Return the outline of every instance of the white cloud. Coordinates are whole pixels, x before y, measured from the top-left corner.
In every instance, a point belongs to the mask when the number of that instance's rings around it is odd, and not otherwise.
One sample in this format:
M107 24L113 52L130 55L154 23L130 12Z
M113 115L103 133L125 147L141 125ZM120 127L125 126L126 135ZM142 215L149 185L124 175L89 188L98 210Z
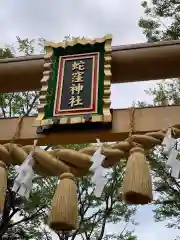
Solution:
M138 27L138 20L143 14L143 10L141 9L139 0L66 0L62 1L56 0L39 0L37 1L33 0L29 1L19 0L0 0L0 27L1 31L0 46L4 45L5 43L12 44L16 41L16 36L20 36L22 38L34 38L43 37L48 40L61 41L65 35L77 36L100 37L108 33L113 34L113 45L129 44L131 43L144 42L145 39L141 31ZM152 214L152 210L150 206L146 206L141 208L137 214L137 219L141 224L135 228L140 240L157 240L161 239L166 240L170 240L174 238L173 233L175 232L166 228L163 223L154 223ZM144 89L155 86L154 82L145 82L143 83L114 85L112 88L112 108L127 107L131 107L133 100L142 100L151 101L151 98L144 94ZM106 231L117 231L117 226L112 226Z

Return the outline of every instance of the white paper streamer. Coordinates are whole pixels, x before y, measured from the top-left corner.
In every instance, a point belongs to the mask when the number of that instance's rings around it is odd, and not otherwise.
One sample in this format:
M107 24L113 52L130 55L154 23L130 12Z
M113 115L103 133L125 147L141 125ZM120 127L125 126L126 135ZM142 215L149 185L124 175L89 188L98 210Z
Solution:
M170 152L169 155L168 160L166 164L167 166L172 167L173 166L175 161L177 160L178 152L177 150L173 148Z
M170 138L171 140L172 137L172 133L171 135L172 131L171 128L168 128L168 129L162 143L162 145L167 145L167 144Z
M19 195L26 198L27 200L29 197L29 195L33 185L33 181L34 175L35 175L33 170L32 167L34 163L33 156L32 158L32 153L31 151L21 166L17 168L17 171L18 175L15 180L14 183L12 190L12 191L17 193Z
M105 158L105 156L101 154L101 147L99 147L95 153L93 155L91 159L93 163L91 167L90 166L90 171L94 171L101 166L102 163Z
M94 193L96 197L100 197L104 188L105 184L106 184L107 180L104 175L105 175L105 170L101 165L105 157L102 153L101 155L102 149L102 144L101 144L99 139L97 139L97 144L98 142L99 147L95 153L93 154L92 159L91 159L93 163L91 167L90 166L90 171L93 171L94 173L94 174L91 180L95 185L95 189Z
M107 181L108 180L103 177L101 178L97 181L95 190L94 191L94 195L97 197L101 197L101 195L103 191L104 187L107 182Z
M170 154L171 151L174 147L176 143L176 139L172 138L171 131L172 133L172 129L170 128L168 128L166 135L163 140L162 144L164 147L163 153L167 155Z
M99 166L94 173L94 174L91 180L92 180L93 183L96 184L100 178L104 177L105 169L101 166Z
M176 159L174 159L173 162L171 174L171 176L175 178L179 178L180 172L180 161Z

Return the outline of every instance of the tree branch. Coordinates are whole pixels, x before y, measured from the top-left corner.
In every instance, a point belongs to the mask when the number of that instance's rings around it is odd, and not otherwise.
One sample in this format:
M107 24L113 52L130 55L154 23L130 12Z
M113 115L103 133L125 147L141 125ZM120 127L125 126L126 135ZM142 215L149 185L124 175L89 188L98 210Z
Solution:
M43 205L39 210L35 211L37 212L28 217L26 217L12 224L9 224L8 227L10 228L14 226L23 222L26 222L33 219L34 218L43 214L44 212L44 211L40 213L39 213L44 207Z
M24 115L27 116L28 116L33 108L35 103L38 98L38 95L37 92L31 104L29 109L28 109L26 114Z

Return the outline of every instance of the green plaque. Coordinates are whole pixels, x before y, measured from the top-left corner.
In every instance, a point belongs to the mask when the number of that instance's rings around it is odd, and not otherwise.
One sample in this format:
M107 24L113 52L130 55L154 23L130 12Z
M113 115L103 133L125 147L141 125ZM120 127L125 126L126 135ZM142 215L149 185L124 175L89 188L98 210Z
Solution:
M111 75L111 47L112 35L106 35L105 37L93 40L76 38L69 42L56 43L50 42L46 42L46 51L43 77L41 81L42 86L39 99L40 100L38 116L36 120L36 126L46 126L56 124L60 125L83 124L88 122L95 123L108 123L112 122L112 119L110 111L110 97Z

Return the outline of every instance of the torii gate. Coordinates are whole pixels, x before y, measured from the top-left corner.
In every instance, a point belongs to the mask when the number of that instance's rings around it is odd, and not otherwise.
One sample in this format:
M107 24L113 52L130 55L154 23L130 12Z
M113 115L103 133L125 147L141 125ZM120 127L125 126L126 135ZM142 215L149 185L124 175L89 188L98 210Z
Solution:
M50 145L74 143L92 143L97 138L107 142L122 141L111 146L103 148L103 153L106 158L101 165L104 167L110 167L118 163L120 158L129 156L124 183L124 199L127 203L140 204L146 204L152 200L152 193L151 178L150 178L143 148L147 150L156 145L161 143L165 135L169 121L174 128L177 139L180 135L180 106L165 106L161 107L135 108L133 112L128 109L122 109L111 110L112 114L112 127L108 128L98 129L95 131L81 130L74 132L65 131L45 133L37 133L34 124L36 117L24 117L21 123L20 134L15 138L15 143L25 145L32 144L33 140L38 139L38 145ZM76 186L74 180L74 176L80 176L87 173L92 163L91 156L96 152L97 148L93 147L83 149L78 152L73 150L65 149L56 150L46 153L42 149L31 146L27 146L21 147L15 144L10 143L16 130L19 118L7 118L5 119L0 119L0 127L1 131L0 138L0 155L1 159L0 178L0 191L6 189L6 165L22 163L33 148L35 162L34 169L38 174L47 175L60 175L61 180L58 186L52 202L52 211L49 222L51 228L57 230L71 230L77 228L77 207ZM180 57L180 41L163 42L112 47L112 53L109 49L108 62L112 56L112 75L111 84L129 82L178 77L180 75L179 71ZM40 90L42 82L44 57L42 54L37 56L16 58L0 60L0 92L12 92L36 90ZM50 67L50 55L45 57L46 63L44 67ZM51 42L48 46L52 46L57 48L63 44L56 46ZM3 197L1 204L1 210L3 209L4 201ZM108 37L101 42L111 39ZM66 46L73 46L71 42L70 44ZM46 91L44 87L41 91Z
M173 41L169 41L153 43L146 43L112 47L112 84L128 82L143 81L179 77L180 55L180 40L175 40ZM36 135L36 129L32 126L36 117L24 117L23 124L21 131L21 135L17 141L18 143L25 144L31 144L33 139L39 139L38 143L41 145L49 144L74 143L89 143L93 142L97 136L104 141L118 141L122 140L128 136L129 126L128 119L129 109L117 109L112 111L113 118L112 131L106 130L100 132L92 133L79 132L75 134L67 133L58 134L54 133L47 136L45 135ZM14 92L40 90L41 86L40 80L43 73L44 55L37 55L29 57L21 57L9 59L0 59L0 92ZM136 108L134 119L134 132L141 133L156 131L167 126L167 122L163 120L165 115L167 119L170 116L172 124L178 124L179 115L178 106L173 106L169 107ZM0 138L0 143L5 143L11 140L16 128L18 119L14 118L9 119L0 119L0 127L1 131Z

